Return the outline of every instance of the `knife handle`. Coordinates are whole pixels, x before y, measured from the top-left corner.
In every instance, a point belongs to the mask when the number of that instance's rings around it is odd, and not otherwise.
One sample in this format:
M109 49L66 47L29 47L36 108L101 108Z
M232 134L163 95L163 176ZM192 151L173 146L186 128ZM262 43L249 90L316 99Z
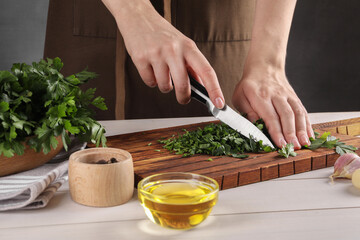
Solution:
M207 101L210 101L208 93L204 86L201 84L190 75L189 74L190 83L192 90L191 88L191 97L197 100L206 105ZM194 88L198 91L204 95L205 95L206 99L205 97L199 94L195 91L193 89Z

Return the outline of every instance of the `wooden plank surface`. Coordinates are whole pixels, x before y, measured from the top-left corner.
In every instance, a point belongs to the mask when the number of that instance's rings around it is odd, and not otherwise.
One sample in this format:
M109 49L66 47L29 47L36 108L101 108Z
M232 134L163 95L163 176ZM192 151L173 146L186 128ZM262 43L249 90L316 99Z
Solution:
M322 129L326 131L329 131L333 133L338 133L348 135L357 136L355 135L360 135L360 118L351 118L353 119L342 120L330 122L328 122L312 125L317 129Z
M171 172L191 172L205 175L213 178L218 181L221 190L291 175L331 166L332 166L338 156L333 150L324 148L312 151L306 149L297 151L298 155L287 159L279 157L276 152L268 153L249 154L249 157L245 159L239 159L226 156L212 157L213 161L205 161L211 156L205 155L195 155L191 157L183 158L179 155L172 154L167 150L162 148L162 144L158 143L158 139L165 138L182 133L182 129L186 129L190 131L209 124L209 122L154 130L120 135L108 137L108 147L120 148L128 151L132 154L134 162L135 179L136 183L144 177L158 173ZM313 125L316 130L323 131L330 131L344 142L360 148L360 139L352 135L360 135L360 118L352 119ZM147 145L151 142L151 146Z
M215 240L222 239L226 240L231 239L242 239L261 240L265 239L288 240L320 239L333 240L338 240L357 239L359 234L358 223L360 220L360 208L344 209L317 209L310 211L305 210L301 211L259 212L247 214L240 213L224 215L211 215L200 225L190 231L176 231L162 228L146 219L137 219L130 221L123 221L119 220L76 224L70 223L59 225L34 226L30 228L15 228L1 229L1 233L2 239L6 240L29 239L46 240L50 239L44 232L52 235L51 239L55 240L72 239L76 238L89 240L110 239L133 240L135 234L137 240L181 240L185 239L194 240L200 239Z

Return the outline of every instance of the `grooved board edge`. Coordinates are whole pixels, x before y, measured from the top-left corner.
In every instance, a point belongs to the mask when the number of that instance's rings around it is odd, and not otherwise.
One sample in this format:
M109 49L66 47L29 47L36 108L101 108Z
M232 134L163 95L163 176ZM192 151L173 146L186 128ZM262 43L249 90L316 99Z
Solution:
M132 154L134 163L135 179L136 184L143 178L157 173L172 172L190 172L205 175L214 178L219 184L221 190L245 185L258 182L323 168L333 166L338 156L332 149L327 149L323 148L313 151L306 149L296 151L298 155L287 159L281 157L275 152L267 153L249 154L249 157L245 159L239 159L226 156L220 156L196 155L185 158L171 153L162 147L158 140L165 137L166 138L182 133L182 129L195 130L212 122L202 122L204 123L193 124L120 135L108 137L107 147L121 148L128 151ZM355 118L346 120L316 124L312 126L318 132L329 131L334 135L347 144L353 145L360 148L360 138L353 136L360 135L360 118ZM210 156L214 161L206 161ZM218 121L214 121L211 123L218 123ZM356 151L359 155L360 150ZM151 146L147 146L151 142Z

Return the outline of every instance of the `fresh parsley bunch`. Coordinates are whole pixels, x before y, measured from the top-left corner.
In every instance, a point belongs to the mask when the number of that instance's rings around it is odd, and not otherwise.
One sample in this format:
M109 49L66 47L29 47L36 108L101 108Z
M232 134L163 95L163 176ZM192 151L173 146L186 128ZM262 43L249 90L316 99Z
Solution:
M106 110L107 108L102 97L94 97L95 89L89 89L84 92L78 86L97 76L96 74L85 70L79 73L66 77L59 73L63 66L62 61L58 58L45 60L29 65L22 63L13 64L11 71L0 71L0 156L12 157L14 154L23 155L25 147L22 143L26 140L26 143L37 152L41 150L46 154L52 149L57 147L58 142L55 137L61 136L66 151L70 142L69 134L75 135L84 141L90 141L98 146L100 143L105 147L106 139L104 135L105 130L97 121L92 118L94 111L89 107L92 105L102 110Z

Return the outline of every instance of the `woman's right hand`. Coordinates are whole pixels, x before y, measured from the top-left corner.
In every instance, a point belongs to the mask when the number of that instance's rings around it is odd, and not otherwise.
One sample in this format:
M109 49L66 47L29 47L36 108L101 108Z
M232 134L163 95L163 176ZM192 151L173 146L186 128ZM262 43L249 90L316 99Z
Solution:
M134 63L144 83L150 87L154 87L158 86L159 90L164 93L170 92L173 88L172 81L175 88L177 101L181 104L187 104L190 100L191 90L188 76L188 72L192 74L196 79L204 85L207 90L212 101L217 108L223 108L224 104L224 98L218 82L216 74L214 70L193 41L184 35L174 27L160 15L156 11L148 0L135 0L131 1L115 0L103 0L104 3L112 13L116 20L120 31L124 39L126 48Z

